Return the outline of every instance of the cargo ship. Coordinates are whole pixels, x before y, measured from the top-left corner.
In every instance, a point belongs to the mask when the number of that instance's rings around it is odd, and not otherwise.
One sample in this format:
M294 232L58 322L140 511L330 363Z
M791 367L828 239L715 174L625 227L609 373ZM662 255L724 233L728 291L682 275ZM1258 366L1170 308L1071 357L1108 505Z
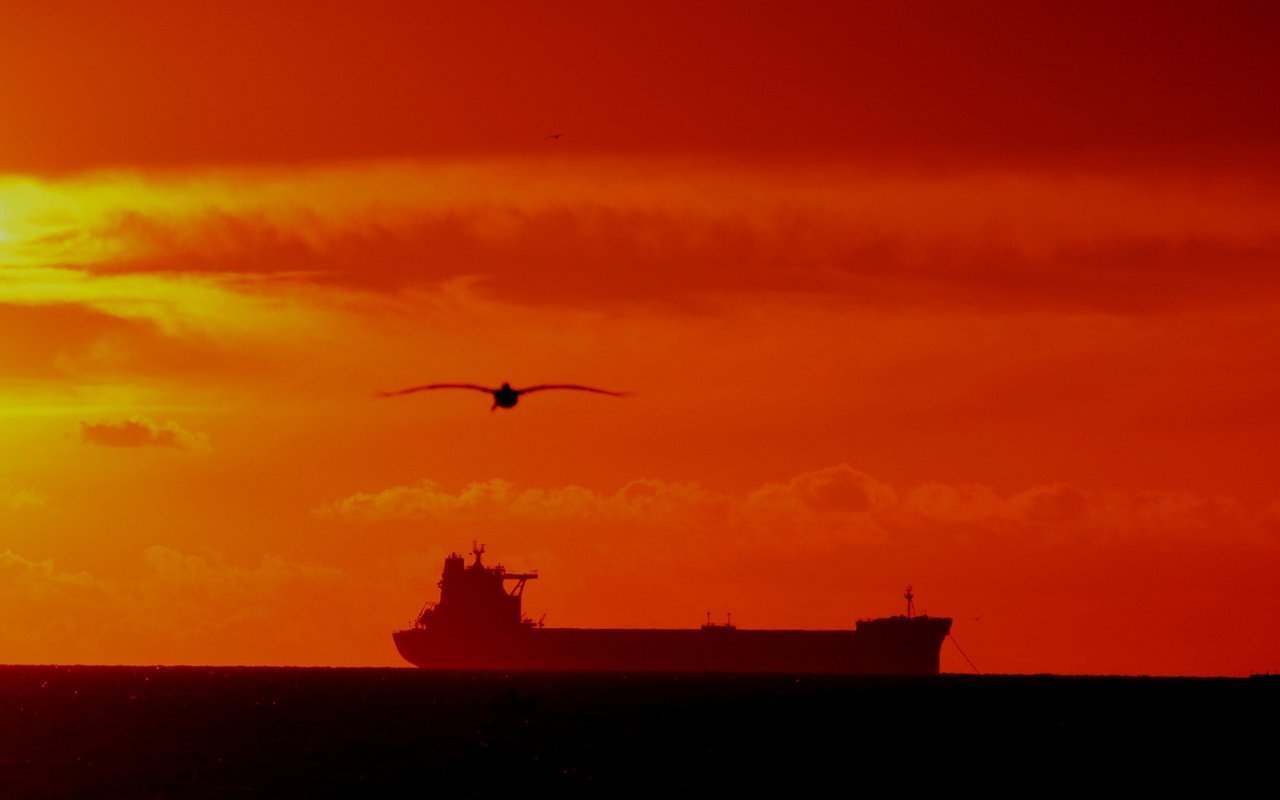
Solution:
M403 659L421 668L449 670L774 673L873 674L911 675L938 674L941 643L950 631L952 619L915 614L910 586L906 592L907 614L857 621L853 630L788 630L740 629L732 624L707 622L696 629L598 629L545 627L522 614L522 596L528 581L538 578L535 572L514 573L483 563L484 546L473 544L471 565L455 552L445 559L438 601L426 603L411 628L392 633L394 642Z

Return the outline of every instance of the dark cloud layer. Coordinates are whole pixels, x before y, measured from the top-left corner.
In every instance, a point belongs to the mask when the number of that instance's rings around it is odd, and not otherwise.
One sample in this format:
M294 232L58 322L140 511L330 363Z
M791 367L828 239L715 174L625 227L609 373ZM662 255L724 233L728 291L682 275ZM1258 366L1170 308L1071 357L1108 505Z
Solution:
M614 163L569 167L561 174L530 161L444 167L425 163L369 164L367 173L326 169L253 173L238 171L166 181L154 176L138 185L107 176L84 188L145 187L145 193L180 205L177 213L157 201L139 211L119 202L82 226L63 252L68 260L95 259L85 266L99 272L249 276L384 293L433 286L464 276L477 279L484 292L521 303L586 306L665 301L721 292L788 292L824 295L867 304L1133 312L1254 297L1277 288L1280 252L1279 197L1266 185L1228 180L1165 179L1135 175L1088 179L1063 173L955 175L933 179L800 171L682 170L675 162L653 162L642 180ZM54 182L48 191L58 203L81 187ZM467 180L494 187L490 192L455 192Z
M643 7L583 2L533 4L379 2L357 14L342 4L274 2L268 14L258 3L175 4L154 0L107 8L90 3L40 3L13 9L0 37L0 71L28 77L7 87L8 106L29 112L0 118L1 171L61 170L120 164L180 166L195 163L559 152L720 155L780 159L831 155L946 165L1100 159L1167 163L1221 159L1240 165L1269 156L1280 133L1280 13L1263 2L999 3L648 3Z

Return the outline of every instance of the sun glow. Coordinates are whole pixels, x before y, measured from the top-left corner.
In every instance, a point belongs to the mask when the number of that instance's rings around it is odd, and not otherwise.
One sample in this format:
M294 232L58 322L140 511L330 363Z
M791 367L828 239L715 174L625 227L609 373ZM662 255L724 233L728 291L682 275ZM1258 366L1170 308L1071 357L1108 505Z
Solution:
M420 605L445 553L485 539L514 566L545 569L528 606L562 626L684 626L725 607L746 627L846 627L854 617L896 613L901 588L913 581L931 613L956 614L957 635L984 671L1247 674L1280 665L1280 592L1280 499L1273 469L1280 452L1280 269L1276 14L1158 12L1098 17L999 3L919 14L890 3L749 4L733 16L710 4L648 4L642 16L611 4L508 4L503 26L473 4L398 4L355 25L340 3L132 3L7 3L0 48L6 106L33 112L0 116L0 661L84 663L398 664L389 633ZM375 392L438 382L497 384L581 383L636 393L624 401L563 391L500 413L467 392L376 398ZM943 669L970 669L948 644Z

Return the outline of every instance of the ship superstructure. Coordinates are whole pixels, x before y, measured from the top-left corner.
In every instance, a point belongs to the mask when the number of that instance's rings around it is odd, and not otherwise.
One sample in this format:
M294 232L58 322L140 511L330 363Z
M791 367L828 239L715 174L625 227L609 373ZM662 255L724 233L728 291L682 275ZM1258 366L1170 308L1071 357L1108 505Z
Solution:
M508 573L502 565L487 567L482 562L485 546L473 543L474 563L467 568L463 556L453 553L446 558L441 579L438 584L440 591L440 601L425 605L415 622L415 628L436 631L502 631L533 624L522 615L521 601L526 582L538 577L536 573ZM510 589L506 589L507 582L515 582Z
M501 566L483 564L484 546L473 545L471 565L455 552L446 558L437 602L425 605L412 627L392 634L397 648L406 660L422 668L455 669L881 674L937 674L941 642L950 633L951 619L914 614L912 591L907 588L907 615L858 621L853 630L755 630L708 622L697 629L597 629L544 627L522 615L521 602L527 581L538 578L536 573L509 573Z

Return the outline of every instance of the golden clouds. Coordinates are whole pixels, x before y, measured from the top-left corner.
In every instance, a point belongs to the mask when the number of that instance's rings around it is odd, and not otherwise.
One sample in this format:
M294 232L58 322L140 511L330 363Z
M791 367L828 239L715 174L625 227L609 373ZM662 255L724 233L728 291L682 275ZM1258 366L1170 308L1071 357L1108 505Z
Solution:
M128 579L59 568L52 559L34 560L8 550L0 550L0 628L5 634L7 660L19 663L53 660L62 663L306 663L309 657L298 649L299 640L308 639L297 624L302 607L323 596L351 598L351 579L335 568L289 562L268 554L256 565L236 566L211 553L195 554L155 545L142 553L143 574ZM350 646L352 632L331 624L325 626L338 648L323 655L321 663L335 663Z
M181 450L207 450L209 446L206 435L191 432L172 421L156 423L144 418L137 417L117 422L79 422L79 435L84 442L112 447L157 447Z
M0 511L20 511L26 509L45 508L48 501L45 496L36 492L16 486L0 478Z
M711 491L695 483L674 483L653 479L632 481L614 492L597 492L578 486L519 489L504 479L474 482L453 493L431 480L370 493L357 493L315 509L320 516L364 523L404 520L504 526L538 523L569 523L589 526L663 529L665 538L718 536L737 529L785 535L786 543L826 546L842 539L863 542L888 536L908 536L917 540L975 534L1033 536L1037 539L1160 537L1261 540L1269 525L1267 513L1251 514L1232 499L1184 492L1122 492L1088 491L1063 483L1040 484L1003 497L988 486L933 483L898 488L844 464L807 472L740 494Z
M181 318L196 326L249 313L231 300L282 292L287 283L379 291L434 285L464 276L483 276L490 290L525 303L645 302L689 294L743 291L814 292L863 303L981 304L1001 308L1038 306L1134 309L1271 283L1270 271L1260 268L1280 248L1280 199L1267 185L1226 178L1170 178L1148 173L1091 177L1057 172L977 172L932 176L874 173L844 164L767 169L658 160L525 161L385 162L283 169L227 169L179 173L105 173L58 181L0 180L0 264L33 270L15 277L33 287L24 294L9 286L0 302L93 302L118 314L152 313L169 327ZM274 285L245 285L247 275L271 275ZM155 311L183 296L190 298L174 314ZM51 286L51 268L79 270Z
M375 493L358 493L321 506L315 512L321 516L368 522L402 519L487 522L528 520L557 521L571 520L599 524L627 524L649 526L685 525L693 519L703 519L724 506L723 500L693 484L672 484L652 479L633 481L612 494L601 494L579 486L569 486L547 489L516 489L509 481L494 479L469 484L456 493L449 492L434 481L423 480L414 485L393 487Z
M1274 500L1276 308L1280 277L1266 267L1280 230L1280 200L1271 186L1133 174L1091 179L1057 173L874 174L849 167L530 159L446 164L411 162L101 175L4 183L0 251L0 442L23 457L0 497L23 578L67 602L24 607L133 637L97 641L113 659L217 659L213 648L136 622L168 607L167 626L212 607L217 622L197 630L229 648L227 659L334 663L330 640L306 636L343 612L351 663L378 662L389 627L412 610L437 563L423 554L481 537L501 552L564 566L565 588L547 586L547 608L585 610L574 623L680 624L729 592L767 624L844 625L846 578L893 601L904 580L929 581L962 598L1031 564L1058 588L1098 582L1093 553L1126 551L1131 565L1177 547L1206 549L1228 540L1242 563L1271 563L1275 520L1252 510ZM592 382L638 391L634 402L601 404L566 395L497 415L461 395L374 401L374 390L435 381ZM327 603L339 597L355 609L387 559L425 558L419 573L370 591L364 617ZM119 601L106 615L99 596L42 566L50 556ZM604 586L634 588L632 606L592 606ZM632 572L673 576L664 597ZM1045 601L1023 586L1017 601L1047 614ZM831 590L808 604L817 569ZM59 513L31 513L46 495ZM351 581L322 572L339 563ZM833 609L814 624L807 608Z
M55 267L25 268L0 268L0 303L34 306L76 305L119 318L153 323L165 335L252 337L269 329L286 333L306 326L307 311L289 304L287 295L274 297L260 291L248 281L234 281L213 276L128 274L103 276L87 270Z
M344 581L293 567L320 561L357 571L433 540L488 533L548 542L583 575L621 552L656 569L677 568L687 546L743 567L744 596L776 592L759 614L795 614L817 567L840 573L855 550L859 584L893 580L932 557L931 580L990 585L1039 558L1049 579L1075 557L1063 597L1097 576L1093 547L1132 545L1139 565L1165 552L1164 539L1235 542L1276 528L1251 510L1274 501L1280 401L1280 182L1274 180L1279 113L1272 28L1258 14L1134 13L1101 26L1090 13L941 7L924 16L893 4L776 4L734 16L689 2L637 15L614 3L510 11L522 24L493 27L469 4L409 4L351 25L349 9L312 4L263 16L254 4L137 2L86 13L25 3L0 30L8 106L33 112L0 116L5 165L22 173L0 177L0 447L0 517L1 542L33 560L6 562L17 583L58 594L91 565L100 593L43 606L3 595L11 618L96 619L103 658L268 658L253 643L328 628ZM491 416L460 395L375 405L373 390L436 381L591 382L638 391L635 402L603 404L562 396ZM169 631L137 625L159 608L164 626L209 613L224 649L181 650ZM702 608L707 569L670 596L672 614ZM377 660L387 629L367 616L351 623L378 634L352 661ZM333 663L324 640L269 652ZM1030 615L1047 613L1039 587L1009 593ZM626 570L578 586L586 608ZM645 584L628 621L647 624L655 601ZM800 543L838 558L789 560ZM1111 601L1106 616L1131 619L1129 600ZM1183 584L1203 559L1180 552ZM1250 550L1230 567L1273 564Z

